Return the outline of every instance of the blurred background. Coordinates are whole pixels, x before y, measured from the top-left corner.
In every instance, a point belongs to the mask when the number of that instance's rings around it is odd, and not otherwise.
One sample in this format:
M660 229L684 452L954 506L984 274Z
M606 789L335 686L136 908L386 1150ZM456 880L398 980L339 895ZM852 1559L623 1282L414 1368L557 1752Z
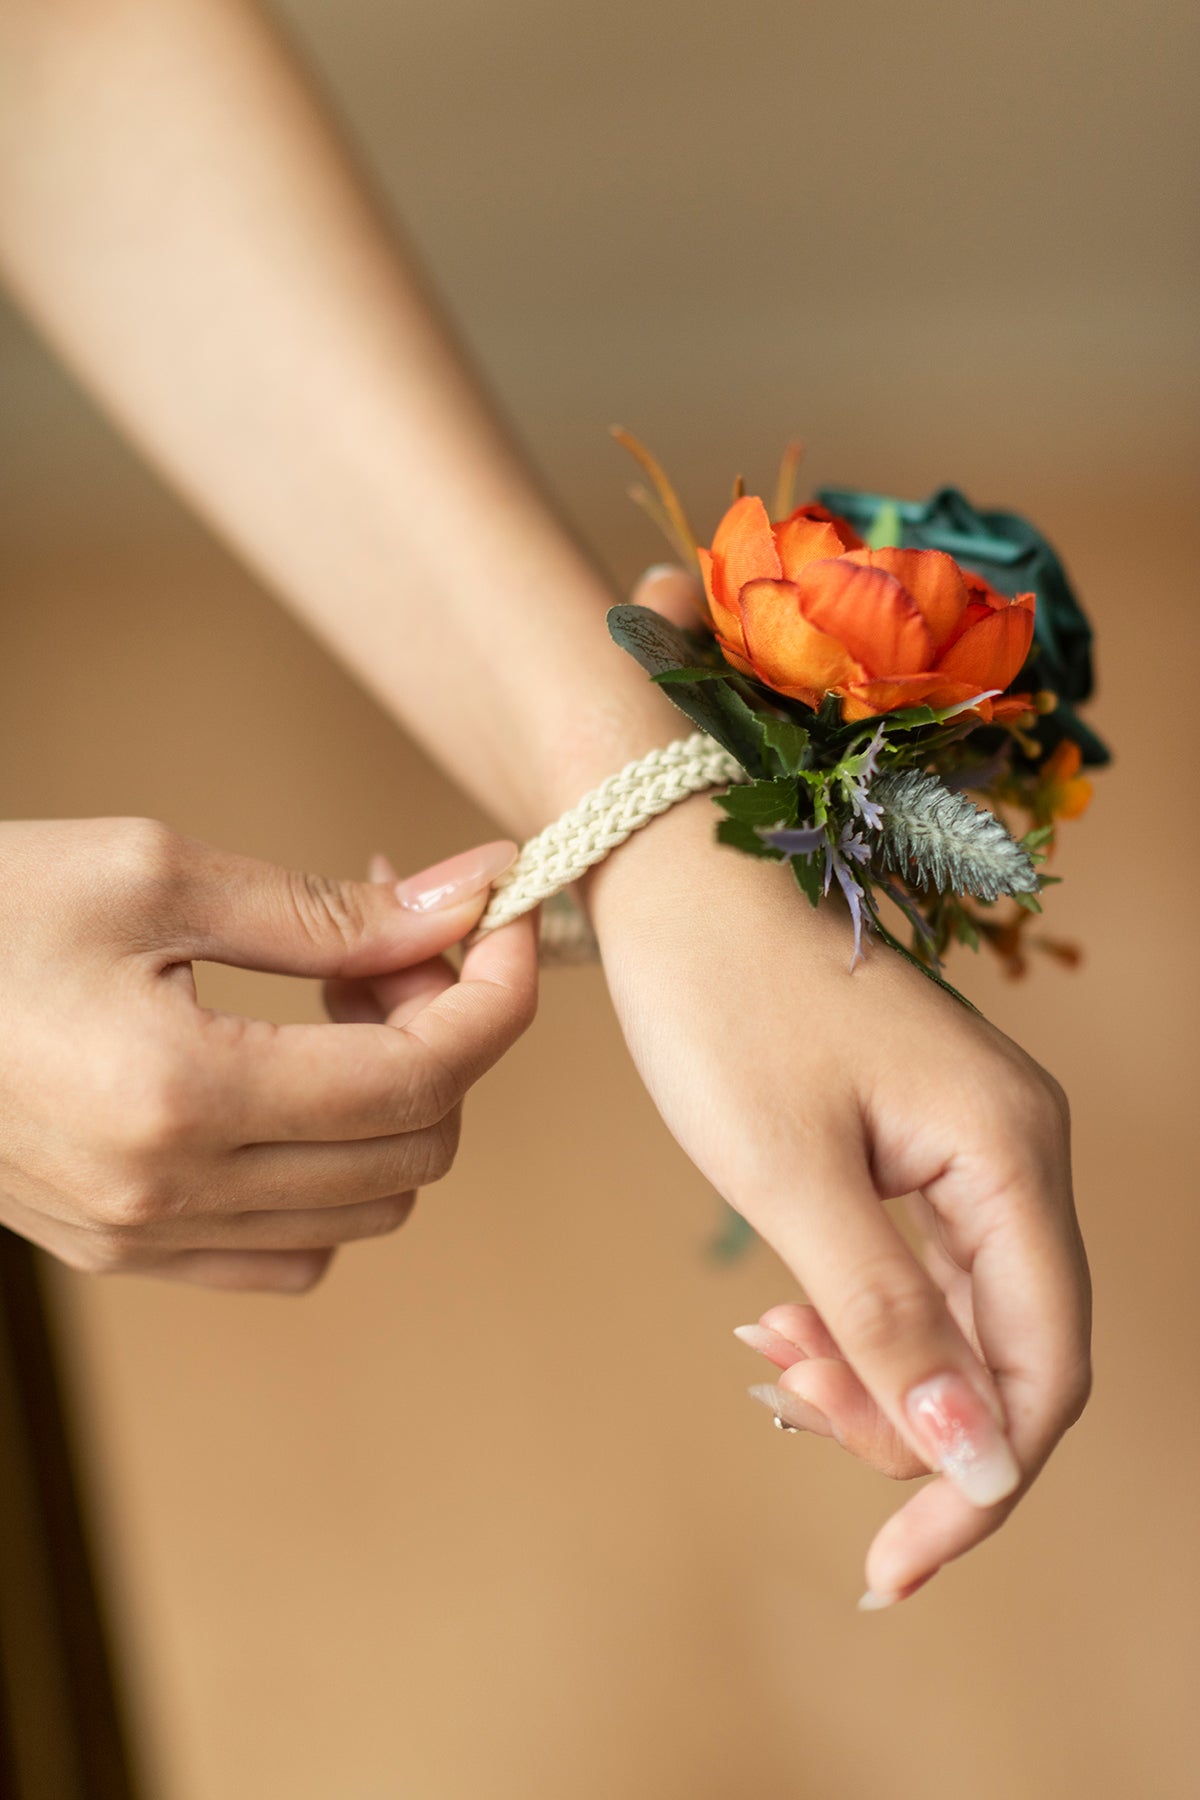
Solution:
M316 66L531 456L620 591L663 550L625 495L629 472L605 429L619 419L658 450L703 526L714 522L735 471L764 484L788 435L806 439L805 490L826 481L920 497L944 482L1034 517L1056 544L1098 627L1100 692L1090 717L1118 754L1085 820L1063 830L1051 928L1086 948L1076 974L1045 961L1020 985L961 957L956 979L1066 1085L1075 1107L1079 1199L1097 1288L1097 1394L1029 1499L999 1537L891 1614L857 1615L864 1547L899 1495L821 1441L781 1436L744 1392L762 1368L728 1333L792 1291L771 1254L757 1245L730 1267L711 1256L719 1204L667 1136L628 1062L594 970L549 975L538 1027L475 1093L460 1161L396 1238L344 1252L318 1291L300 1303L58 1273L54 1284L101 1565L139 1747L154 1800L720 1800L763 1791L811 1800L914 1800L947 1778L969 1800L1183 1799L1196 1771L1197 1238L1194 749L1196 402L1195 16L1161 0L691 5L289 0L278 9ZM375 706L158 486L11 313L2 319L0 816L159 815L185 831L279 862L358 874L375 848L415 870L490 829ZM214 970L206 995L236 1010L315 1018L318 996L304 985Z

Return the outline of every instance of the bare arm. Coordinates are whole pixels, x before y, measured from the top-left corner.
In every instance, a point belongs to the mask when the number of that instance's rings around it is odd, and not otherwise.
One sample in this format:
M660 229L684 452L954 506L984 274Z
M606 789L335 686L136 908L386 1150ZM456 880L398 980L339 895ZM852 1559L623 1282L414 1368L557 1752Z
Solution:
M608 642L600 620L611 595L553 515L486 403L302 74L261 12L239 0L3 1L0 28L0 259L33 317L107 407L192 502L482 804L518 831L538 826L622 761L677 733L677 716Z

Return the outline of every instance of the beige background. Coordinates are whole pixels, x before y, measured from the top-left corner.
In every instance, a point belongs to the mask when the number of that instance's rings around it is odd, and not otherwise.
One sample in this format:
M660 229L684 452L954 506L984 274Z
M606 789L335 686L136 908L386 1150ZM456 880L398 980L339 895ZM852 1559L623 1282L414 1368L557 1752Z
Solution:
M761 1370L728 1330L791 1290L765 1249L727 1270L705 1255L718 1205L662 1129L628 1064L593 971L550 977L537 1029L475 1095L460 1163L397 1239L345 1253L325 1286L301 1304L63 1276L58 1287L83 1411L105 1561L155 1800L717 1800L763 1792L810 1800L905 1800L946 1788L975 1800L1184 1797L1197 1753L1195 1022L1195 611L1194 50L1181 7L1159 4L804 5L442 0L437 9L345 0L295 0L288 6L537 462L620 584L661 552L622 494L627 474L604 429L619 417L655 444L707 520L737 467L761 482L793 429L811 444L809 476L918 494L952 478L980 501L1027 510L1059 544L1103 634L1097 723L1120 751L1086 820L1066 833L1052 923L1088 949L1079 975L1047 966L1019 987L960 964L974 997L1064 1080L1076 1106L1079 1192L1098 1291L1097 1397L1002 1537L891 1615L856 1615L862 1550L897 1495L821 1442L781 1437L743 1392ZM228 846L331 871L358 872L375 846L415 869L488 829L387 720L136 465L14 319L2 326L5 590L0 668L0 815L148 812ZM218 972L207 990L231 1006L315 1017L315 995L297 985Z

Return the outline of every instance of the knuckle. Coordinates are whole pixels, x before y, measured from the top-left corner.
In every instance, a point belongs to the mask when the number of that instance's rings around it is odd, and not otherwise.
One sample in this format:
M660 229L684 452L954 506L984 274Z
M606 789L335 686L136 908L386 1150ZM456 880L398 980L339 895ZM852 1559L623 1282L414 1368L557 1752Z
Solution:
M455 1160L459 1148L461 1133L461 1108L455 1107L432 1128L430 1152L431 1159L429 1171L424 1179L428 1182L440 1180L449 1172Z
M460 1113L456 1108L435 1123L411 1134L406 1143L403 1155L403 1178L408 1185L415 1188L427 1186L440 1180L449 1172L457 1152L460 1129Z
M366 922L361 901L353 887L336 879L301 871L290 871L289 890L291 906L302 929L314 945L326 948L332 939L349 949L360 942Z
M1030 1059L1022 1066L1014 1070L1008 1093L1009 1110L1018 1120L1025 1134L1048 1138L1057 1138L1069 1132L1070 1110L1066 1092L1054 1076Z
M1086 1358L1076 1365L1065 1387L1063 1399L1063 1425L1065 1429L1075 1424L1081 1416L1090 1400L1093 1388L1093 1372L1090 1358Z
M415 1033L411 1033L420 1045L419 1071L406 1097L406 1113L411 1122L407 1130L430 1129L441 1123L455 1110L461 1097L461 1082L449 1062Z
M138 1232L172 1217L177 1209L173 1184L158 1173L145 1173L129 1177L112 1188L96 1205L95 1213L102 1226L120 1231Z
M200 1123L197 1107L195 1071L159 1056L148 1069L133 1074L125 1085L121 1100L121 1140L126 1151L140 1163L149 1158L178 1153L192 1145Z
M925 1341L940 1334L944 1321L943 1307L937 1295L924 1287L897 1280L893 1271L889 1270L871 1278L869 1272L843 1304L838 1321L837 1335L847 1347L867 1356L881 1355L897 1345Z
M134 1246L118 1229L95 1228L77 1236L62 1257L72 1268L91 1275L118 1274L128 1272L138 1266L138 1258Z
M109 867L125 886L139 893L159 891L174 884L181 871L181 839L166 824L152 818L126 818L114 822L109 850Z

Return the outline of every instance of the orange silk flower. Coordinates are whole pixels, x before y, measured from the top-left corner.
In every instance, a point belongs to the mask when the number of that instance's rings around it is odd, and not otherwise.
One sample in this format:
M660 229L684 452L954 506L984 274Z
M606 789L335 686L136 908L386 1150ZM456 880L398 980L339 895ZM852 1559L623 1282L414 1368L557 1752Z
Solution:
M817 504L802 505L780 523L772 523L760 498L747 495L734 502L721 521L710 549L698 551L712 619L722 653L734 669L816 709L828 692L840 696L843 717L850 722L914 705L953 706L987 690L1005 691L1022 667L1032 641L1035 595L1029 592L1010 599L939 551L928 549L868 549L845 522ZM1007 696L1002 700L983 700L976 710L984 720L1016 716L1030 707L1028 696Z
M1043 763L1039 771L1042 807L1051 820L1057 818L1072 820L1082 815L1091 801L1093 789L1091 781L1080 773L1082 758L1080 747L1073 741L1064 739L1053 753Z

